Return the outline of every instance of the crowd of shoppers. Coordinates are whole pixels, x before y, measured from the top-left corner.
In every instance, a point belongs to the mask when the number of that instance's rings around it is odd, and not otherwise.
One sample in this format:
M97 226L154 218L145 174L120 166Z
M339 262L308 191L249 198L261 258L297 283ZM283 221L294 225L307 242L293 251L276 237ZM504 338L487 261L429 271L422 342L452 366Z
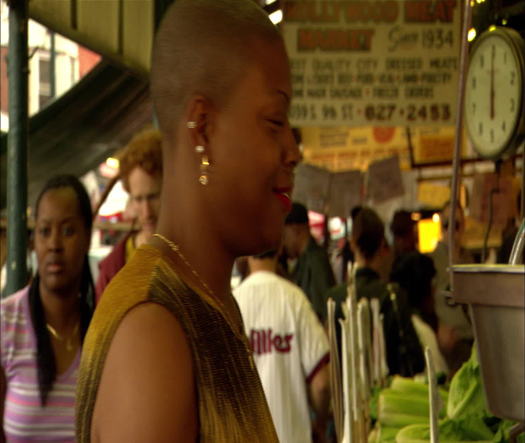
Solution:
M328 298L335 299L339 309L347 294L347 278L337 287L327 251L311 234L307 207L291 201L294 168L302 158L287 117L292 93L289 64L282 37L265 12L253 2L228 0L179 0L169 7L158 29L153 48L151 90L159 129L142 131L131 140L120 157L120 176L137 218L133 229L102 262L95 291L87 259L93 225L92 205L83 186L75 176L51 177L36 200L34 242L38 267L28 286L1 301L0 410L0 441L15 442L41 440L60 442L181 441L271 441L294 442L321 441L330 437L329 347L326 331ZM455 262L472 261L460 246L465 220L459 207L455 226L449 226L450 205L442 211L443 240L429 257L419 253L415 225L409 212L397 211L390 225L394 241L389 246L384 223L372 208L360 207L352 210L353 225L346 242L345 260L353 260L357 298L378 299L383 319L389 373L410 376L424 371L423 346L430 344L447 359L439 367L452 373L469 357L473 336L467 313L449 302L447 231L453 229L456 236ZM247 256L248 274L232 296L230 280L235 259Z

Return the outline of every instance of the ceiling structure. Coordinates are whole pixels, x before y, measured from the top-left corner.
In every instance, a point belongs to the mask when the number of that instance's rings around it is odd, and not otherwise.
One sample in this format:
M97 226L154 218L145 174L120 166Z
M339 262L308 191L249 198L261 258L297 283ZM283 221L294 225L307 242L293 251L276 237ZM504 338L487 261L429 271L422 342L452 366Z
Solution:
M68 173L80 176L93 169L128 141L133 134L152 121L152 109L147 81L129 71L103 61L70 90L30 119L29 124L28 165L28 203L32 204L39 190L51 174ZM7 145L7 133L1 134L0 152L0 189L6 189ZM0 208L6 208L5 193L0 193Z
M174 0L145 0L137 1L115 0L32 0L28 2L30 18L76 42L104 56L104 60L69 91L47 106L29 120L28 155L28 203L32 205L38 191L52 173L69 173L80 176L93 169L128 141L135 132L152 122L153 115L148 83L149 62L154 31L164 12ZM0 138L0 189L6 190L7 146L7 134L1 133ZM0 211L6 207L6 195L4 191L0 195Z

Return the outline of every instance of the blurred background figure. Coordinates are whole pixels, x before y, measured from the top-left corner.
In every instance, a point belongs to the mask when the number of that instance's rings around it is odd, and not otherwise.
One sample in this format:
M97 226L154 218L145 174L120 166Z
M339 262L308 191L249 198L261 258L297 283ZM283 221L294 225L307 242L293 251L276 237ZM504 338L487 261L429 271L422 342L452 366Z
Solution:
M276 274L278 258L276 250L248 258L249 275L233 293L241 311L247 336L249 337L255 363L257 367L280 442L285 443L300 443L312 441L312 431L316 432L316 441L322 441L326 433L326 423L329 411L330 397L329 368L329 346L326 334L303 291L294 284ZM311 424L309 406L314 410L315 422Z
M74 412L77 373L82 343L92 315L94 289L88 261L88 256L92 227L92 210L87 192L77 178L68 175L55 177L47 182L36 201L35 210L36 221L34 241L39 270L30 285L1 301L1 331L0 338L1 350L0 393L1 399L0 418L6 442L36 441L71 442L75 441Z
M350 229L347 222L345 231L346 235L339 240L339 247L334 251L336 255L332 265L335 275L336 281L338 285L344 283L348 280L348 271L349 265L353 263L355 260L354 254L351 248L349 237L348 233L351 231L351 227L356 216L363 207L359 205L352 208L349 215L350 219Z
M391 299L391 293L385 280L381 278L381 274L390 266L390 252L384 236L384 224L374 210L363 206L353 217L353 226L350 238L351 246L355 256L355 264L357 268L355 274L355 282L358 301L362 296L370 300L374 298L379 300L381 313L384 317L384 331L386 347L386 358L390 374L399 374L405 376L412 376L424 370L424 358L420 343L411 321L411 311L402 293L397 290L395 299ZM347 283L330 290L325 296L334 299L339 305L336 316L341 316L340 303L345 300L347 292Z
M299 203L294 202L291 211L286 218L283 241L284 251L288 259L296 260L295 264L289 273L292 281L298 285L306 294L312 305L320 321L324 324L326 320L326 300L325 295L327 290L335 285L335 279L328 255L325 249L317 244L310 232L307 207Z
M434 307L433 288L433 279L436 273L432 259L418 251L417 223L413 220L410 212L403 210L395 211L390 227L393 238L393 250L394 254L390 280L397 283L405 292L409 306L428 324L437 332L437 318Z
M412 323L421 343L424 347L428 346L431 350L434 358L434 366L437 373L448 374L448 366L440 350L437 337L438 324L437 317L434 310L433 279L436 273L432 259L416 251L403 255L396 263L396 267L392 270L391 277L391 282L397 284L410 309Z
M162 176L162 164L161 135L156 129L147 129L135 135L125 148L119 159L119 177L122 181L124 189L129 193L130 209L136 216L135 225L139 228L129 233L116 245L112 251L99 265L99 274L96 285L97 302L105 288L111 280L120 270L133 254L137 247L147 242L155 232L160 205L160 196Z
M436 269L435 286L435 310L439 321L438 334L439 344L447 361L451 377L469 357L473 342L473 333L468 315L462 306L453 304L446 295L450 292L449 257L449 229L454 229L454 248L453 255L455 264L474 263L474 258L462 248L461 244L464 232L465 220L463 209L458 205L456 212L456 219L455 226L450 226L450 202L447 202L442 209L440 218L442 226L442 239L438 244L436 248L430 255L433 260Z
M397 259L401 256L408 253L417 252L418 240L416 228L416 222L412 220L412 216L409 211L399 210L395 212L390 225L390 229L393 237L394 264Z

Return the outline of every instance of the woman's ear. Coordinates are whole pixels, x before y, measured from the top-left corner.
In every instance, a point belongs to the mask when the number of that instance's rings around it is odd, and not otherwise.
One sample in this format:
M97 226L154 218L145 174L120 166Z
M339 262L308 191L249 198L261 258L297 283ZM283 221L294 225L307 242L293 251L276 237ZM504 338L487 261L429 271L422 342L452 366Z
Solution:
M216 113L212 101L201 95L195 95L188 103L186 115L186 129L190 139L191 144L194 146L202 146L205 150L210 142L210 137L213 130Z

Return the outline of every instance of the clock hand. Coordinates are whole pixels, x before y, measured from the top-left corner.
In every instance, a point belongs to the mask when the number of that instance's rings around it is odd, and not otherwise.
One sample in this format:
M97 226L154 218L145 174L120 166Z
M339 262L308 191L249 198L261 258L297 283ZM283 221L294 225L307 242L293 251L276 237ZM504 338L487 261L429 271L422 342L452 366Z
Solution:
M494 103L495 99L494 80L494 64L495 52L495 48L496 47L492 46L491 68L490 75L490 118L492 121L495 117L495 108Z

